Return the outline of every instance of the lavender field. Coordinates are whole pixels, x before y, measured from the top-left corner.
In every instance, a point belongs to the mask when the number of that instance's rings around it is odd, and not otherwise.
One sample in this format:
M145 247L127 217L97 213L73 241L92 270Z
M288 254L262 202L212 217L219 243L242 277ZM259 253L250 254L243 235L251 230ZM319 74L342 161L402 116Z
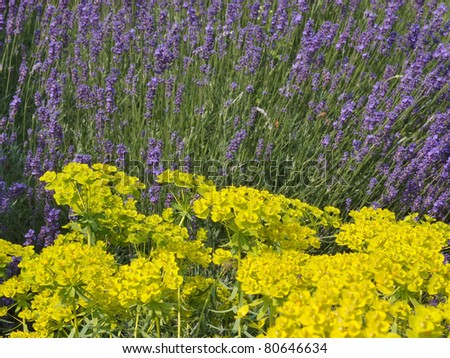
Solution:
M59 171L70 162L89 164L106 163L140 179L146 186L137 207L148 216L176 203L172 192L154 180L166 169L175 169L208 177L220 188L244 185L299 199L320 208L330 205L340 209L344 216L365 206L390 209L400 218L414 212L449 223L450 216L450 9L444 2L431 0L398 1L364 0L197 1L193 0L129 1L98 0L25 1L0 1L0 237L19 245L33 245L38 251L51 245L74 212L58 205L39 177L48 171ZM195 232L197 218L191 217L188 230ZM17 262L8 271L11 277L17 269Z

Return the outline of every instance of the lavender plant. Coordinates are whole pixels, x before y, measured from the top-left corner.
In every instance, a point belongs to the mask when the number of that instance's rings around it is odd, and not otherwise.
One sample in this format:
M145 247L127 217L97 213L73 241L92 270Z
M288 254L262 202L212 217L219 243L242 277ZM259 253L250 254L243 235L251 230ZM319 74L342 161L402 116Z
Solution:
M53 1L32 1L10 1L0 9L0 163L0 178L7 188L18 182L32 189L30 200L33 219L25 220L14 228L17 242L31 229L38 233L55 222L55 213L36 179L49 170L57 170L69 162L109 162L129 171L151 184L146 195L148 211L163 205L168 196L152 179L164 169L182 167L196 173L212 175L218 184L251 185L298 197L318 206L334 205L344 210L369 205L388 207L402 214L415 210L448 221L450 189L448 183L450 153L449 118L450 12L446 5L437 1L373 1L363 0L333 1L219 1ZM2 198L8 208L0 213L3 232L15 224L11 218L25 208ZM57 233L48 229L50 237Z

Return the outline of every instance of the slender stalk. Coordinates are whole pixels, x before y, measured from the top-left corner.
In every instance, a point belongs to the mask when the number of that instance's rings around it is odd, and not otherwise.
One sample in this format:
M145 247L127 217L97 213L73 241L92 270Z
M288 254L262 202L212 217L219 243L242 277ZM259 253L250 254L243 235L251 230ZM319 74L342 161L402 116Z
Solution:
M157 338L161 338L161 332L160 323L160 319L161 318L157 317L155 319L156 332Z
M135 321L134 334L134 338L137 338L138 331L138 327L140 314L140 306L138 306L137 313Z
M177 337L180 338L181 338L181 286L178 286L177 293L177 301L178 307L177 320Z

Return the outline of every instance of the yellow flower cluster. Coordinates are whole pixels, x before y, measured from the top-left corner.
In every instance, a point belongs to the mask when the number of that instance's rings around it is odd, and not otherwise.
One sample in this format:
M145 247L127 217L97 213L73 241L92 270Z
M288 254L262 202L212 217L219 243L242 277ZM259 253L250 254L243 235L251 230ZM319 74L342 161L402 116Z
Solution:
M194 276L188 277L186 281L183 286L182 293L183 300L184 299L195 297L199 297L206 294L209 294L208 290L209 290L216 280L213 278L207 278L200 275L196 275Z
M52 246L43 249L41 253L32 257L24 258L19 265L21 269L20 274L4 282L0 287L0 295L15 299L23 309L18 316L27 321L33 322L33 327L40 335L49 336L75 320L78 313L94 307L97 303L94 293L102 282L116 271L116 265L114 257L106 252L104 244L100 242L92 247L77 241L68 241L61 234Z
M239 245L236 241L245 237L254 238L267 245L290 249L304 250L311 246L316 248L320 247L320 242L317 236L318 229L322 226L328 226L336 228L340 226L340 218L334 214L339 213L338 209L332 208L327 212L306 204L297 199L289 199L281 195L274 195L267 191L244 187L236 187L230 186L219 191L211 190L203 193L201 197L193 203L193 209L196 216L201 219L211 218L212 222L219 222L238 235L234 237L230 243L231 247ZM253 242L250 240L241 245L243 249L249 250Z
M65 328L73 326L85 315L94 310L107 313L116 318L137 305L153 305L156 309L167 301L174 300L174 294L183 281L174 253L165 251L156 251L151 259L137 258L127 265L118 266L113 256L105 252L105 244L99 242L95 245L88 245L73 240L73 234L69 240L60 234L54 245L43 249L41 253L32 258L25 259L20 263L21 273L0 285L0 295L22 302L23 309L18 316L27 322L32 322L34 331L43 336L51 336Z
M74 162L66 165L60 173L56 173L52 171L47 172L39 179L48 183L46 189L55 191L55 200L60 204L66 204L72 206L76 206L72 209L81 212L84 208L84 203L93 197L99 195L98 200L102 197L108 199L111 189L120 194L138 196L139 190L145 188L144 184L140 183L138 178L126 175L124 172L118 171L116 167L106 164L94 164L91 169L88 165ZM105 203L101 200L91 202L93 211L98 210ZM79 192L80 187L91 189L82 194ZM93 191L94 188L100 191L100 194Z
M450 295L450 287L445 284L448 274L448 266L443 265L443 258L441 251L449 239L449 226L442 223L434 223L427 221L418 222L411 216L397 222L393 213L386 210L369 208L364 208L359 212L351 212L350 216L354 217L354 222L345 224L341 227L341 231L336 238L336 243L346 246L357 252L369 253L373 263L372 267L377 284L377 289L386 295L391 295L396 289L405 290L411 293L417 293L425 291L433 295L446 291Z
M189 234L187 229L173 224L173 210L170 208L164 211L162 217L158 215L153 215L146 218L142 230L148 233L156 247L157 250L171 252L175 253L177 258L182 259L187 258L190 262L198 264L206 268L211 261L211 249L204 246L204 237L206 233L205 231L201 231L199 237L195 240L189 240Z
M176 253L177 258L186 258L192 262L206 267L211 262L211 249L205 248L201 240L191 241L186 228L173 224L173 209L167 209L160 215L145 216L136 209L136 200L127 196L131 195L136 198L139 196L139 190L145 187L137 178L128 176L113 166L100 164L94 164L90 169L86 164L70 163L60 173L50 172L45 173L41 180L47 182L46 189L55 191L54 196L58 204L69 205L79 217L78 222L71 222L66 226L75 232L87 233L88 241L92 243L99 239L116 244L132 243L136 244L150 242L158 249ZM194 185L208 187L203 177L195 177L179 173L179 175L167 175L177 184L186 187Z
M167 315L173 310L167 302L176 300L176 293L183 281L183 276L179 274L180 268L187 267L188 263L207 267L211 261L211 249L203 246L208 233L203 229L198 231L196 240L190 240L187 228L174 224L173 209L167 209L160 215L145 216L136 210L136 200L128 196L138 197L138 190L144 187L136 178L129 177L112 166L97 164L90 168L85 164L71 163L60 173L48 172L40 179L48 183L46 188L54 191L55 200L62 205L69 205L78 216L78 220L67 224L68 233L58 237L53 246L44 248L38 256L31 247L24 248L1 240L0 268L2 276L13 255L22 257L20 275L9 279L0 286L0 295L14 299L19 307L19 317L25 321L32 323L36 334L43 336L60 335L92 312L97 311L107 315L114 321L122 315L127 316L131 308L146 305L160 316L163 310ZM115 258L107 252L107 246L103 241L118 244L150 242L150 257L146 251L126 265L118 265Z
M274 325L267 330L268 337L440 337L448 334L449 310L448 303L432 306L426 305L428 297L438 294L441 299L447 300L450 293L447 283L450 278L448 265L445 265L441 251L450 236L450 227L442 223L418 222L412 216L398 222L392 213L386 210L365 208L358 212L353 212L354 223L344 224L336 239L337 243L353 248L357 252L333 255L311 256L300 268L293 272L297 275L297 282L287 300L278 310L279 315ZM272 263L273 267L283 264L286 259ZM265 272L265 267L260 267L261 272Z
M383 335L387 333L393 320L384 313L389 303L379 298L375 285L365 275L368 266L367 255L353 254L338 254L334 256L325 256L310 257L302 267L296 271L297 277L296 285L288 299L278 311L280 315L277 319L275 325L268 330L268 336L273 337L352 337L363 336L367 337ZM364 315L372 311L378 314L371 313L364 319Z
M140 304L161 303L174 299L172 294L181 284L184 278L178 274L179 269L173 253L169 253L161 252L155 259L151 260L144 258L139 258L134 260L128 265L121 265L116 275L115 275L105 282L105 287L107 287L107 295L116 298L121 307L126 309Z
M53 245L36 254L31 247L21 247L0 239L0 278L6 279L5 270L14 256L21 256L20 273L0 284L0 296L15 299L13 306L0 309L0 315L15 315L15 319L23 322L22 329L11 333L11 337L61 337L84 332L90 327L119 328L133 326L137 336L140 322L145 321L145 334L152 329L160 336L162 325L176 330L179 336L183 326L190 333L194 327L212 326L221 332L235 332L272 337L444 337L449 335L450 315L450 265L445 265L442 250L450 238L450 226L427 218L420 221L414 215L398 221L391 211L369 208L351 212L352 221L342 225L338 208L326 207L322 210L297 200L246 187L229 187L219 190L203 177L175 171L165 171L157 180L180 187L181 198L173 208L166 209L159 215L145 216L136 209L138 190L144 186L135 178L129 177L112 166L98 164L90 168L83 164L71 163L60 173L48 172L42 177L60 205L69 205L78 216L77 220L66 225L67 233L59 236ZM193 239L182 222L194 214L211 226L214 234L225 235L214 242L215 250L207 246L209 232L201 227ZM343 253L314 255L307 249L320 247L320 235L332 232ZM108 252L122 252L129 249L132 255L119 258Z
M419 304L413 305L406 299L394 298L387 300L377 291L376 286L370 279L361 277L360 280L351 280L337 272L335 265L343 262L340 258L330 260L327 267L329 274L319 280L314 284L299 283L297 288L278 311L279 315L274 325L268 329L267 336L272 337L420 337L441 337L445 329L444 319L448 319L448 307L440 306L436 307ZM360 268L359 264L365 258L357 253L356 256L347 255L349 260L349 266L356 264Z
M63 168L62 173L47 172L39 179L48 183L45 188L54 191L54 198L59 205L68 205L80 219L77 223L71 223L71 228L87 232L89 242L93 243L98 236L114 243L143 241L147 239L135 234L135 225L143 221L145 217L136 210L136 200L130 198L124 199L124 196L132 195L136 199L139 195L139 190L145 187L136 177L128 176L123 172L117 171L116 167L104 164L94 164L91 168L85 164L75 163L70 163Z
M115 269L115 261L114 257L105 251L104 245L101 241L96 245L91 247L78 242L64 242L64 237L60 236L55 242L55 244L43 250L41 254L30 260L25 260L20 264L21 270L20 277L26 282L35 287L50 287L54 288L63 287L71 287L94 286L98 282L102 282L104 278L111 275Z
M287 250L281 252L267 251L256 254L249 254L242 262L237 272L236 279L242 283L241 287L244 293L253 295L258 294L272 298L282 298L287 296L293 288L297 287L298 281L298 273L300 269L305 263L309 256L304 253L292 250Z
M219 248L214 251L213 258L212 260L214 264L219 265L233 265L233 261L236 257L234 256L230 250L226 250L221 248Z
M216 188L213 182L209 180L207 180L204 176L186 173L178 170L166 170L158 176L156 181L161 184L173 184L178 187L185 188L194 189L201 194L207 192L215 190Z

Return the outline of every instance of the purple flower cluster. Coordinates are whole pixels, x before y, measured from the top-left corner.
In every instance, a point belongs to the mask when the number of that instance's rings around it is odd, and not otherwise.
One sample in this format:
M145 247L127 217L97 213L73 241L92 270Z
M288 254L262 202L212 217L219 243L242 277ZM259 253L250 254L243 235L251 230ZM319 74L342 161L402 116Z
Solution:
M20 272L20 268L18 266L22 259L21 257L13 256L11 258L11 262L6 266L5 273L5 278L0 277L0 285L5 281L14 276L18 276ZM9 306L14 302L12 299L7 298L3 296L0 296L0 307Z
M6 213L10 211L14 202L22 197L30 197L32 194L31 188L28 188L25 184L21 183L14 183L8 186L6 182L0 180L0 214Z
M36 232L32 229L29 229L27 233L24 236L25 240L23 245L32 245L39 249L52 245L57 236L60 234L60 230L61 226L60 219L61 210L59 209L53 208L50 204L46 204L44 211L44 220L45 224L41 227L39 232L36 236Z
M162 173L163 169L161 161L162 157L163 142L155 139L151 137L148 141L147 154L145 159L146 167L146 174L152 174L154 177Z
M116 146L116 157L117 159L115 161L116 166L117 166L122 169L125 167L126 159L126 157L128 153L127 147L123 144L121 143Z
M247 136L247 132L244 128L236 133L235 137L231 140L227 149L227 153L225 154L225 158L228 160L233 160L239 148L243 141Z
M147 118L151 118L154 105L154 101L156 93L156 92L159 82L158 78L154 77L155 78L152 78L150 82L147 83L146 107L146 111L145 116Z
M450 177L450 109L443 113L439 113L429 118L428 128L424 128L428 133L426 140L420 148L413 144L407 148L401 147L394 153L395 165L388 175L388 179L386 183L387 193L383 199L387 203L399 195L403 205L411 207L413 211L426 212L431 215L439 217L450 211L450 188L448 184ZM429 178L433 178L434 186L425 186Z

